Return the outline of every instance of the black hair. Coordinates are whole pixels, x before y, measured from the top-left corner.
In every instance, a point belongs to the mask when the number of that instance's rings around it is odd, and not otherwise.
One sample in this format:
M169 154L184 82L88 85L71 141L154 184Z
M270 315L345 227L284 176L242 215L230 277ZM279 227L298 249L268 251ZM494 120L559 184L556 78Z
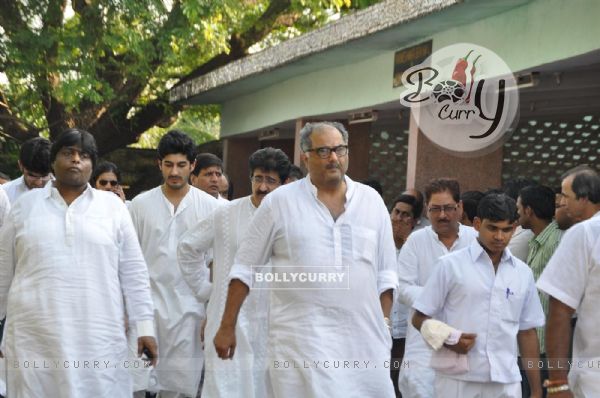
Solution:
M594 170L586 170L584 171L580 171L575 173L572 183L571 188L575 194L577 199L586 198L594 204L600 204L600 177Z
M421 215L421 213L417 213L417 208L418 200L415 196L408 194L401 194L393 200L393 203L391 209L393 209L397 203L401 202L410 205L412 210L412 218L415 219L419 219Z
M538 183L533 180L521 178L517 178L515 179L511 179L505 182L505 183L502 187L502 191L511 198L516 201L521 190L522 189L528 186L537 185Z
M515 200L503 193L502 194L492 193L484 196L479 203L477 210L477 217L482 221L486 219L493 222L503 221L507 221L510 223L514 223L518 218L518 214Z
M102 161L95 167L90 180L91 186L95 187L97 180L101 174L111 172L115 174L119 183L121 182L121 174L118 168L114 163L107 161Z
M48 175L51 171L50 151L51 143L47 139L40 137L36 137L26 141L21 145L19 159L21 165L29 171L44 175Z
M457 203L460 201L460 187L458 181L454 179L446 178L432 179L425 188L425 194L426 202L429 203L433 194L448 191L452 196L454 201Z
M92 167L95 167L97 160L97 150L96 141L93 135L85 130L76 128L71 128L60 133L54 142L51 147L50 158L51 162L54 162L59 151L64 147L77 146L81 148L81 152L89 155L92 162Z
M467 217L472 224L474 218L477 214L477 208L480 200L484 197L484 193L477 191L469 191L462 193L461 198L463 205L463 210Z
M299 166L292 164L290 166L290 172L289 170L288 178L295 178L298 180L304 178L304 174Z
M195 144L189 136L183 132L178 130L172 130L168 132L160 139L157 150L159 159L161 160L168 155L173 154L182 154L186 156L187 160L191 163L194 161L195 155Z
M376 191L377 191L380 196L383 196L383 190L382 186L378 180L371 178L370 178L363 181L362 180L362 184L369 186L375 190Z
M555 213L556 195L552 189L546 186L540 185L534 185L523 188L519 194L522 206L531 208L537 217L551 222Z
M217 156L211 153L200 153L196 158L195 166L192 172L193 175L198 176L201 170L207 168L215 166L219 167L223 172L223 163L221 159Z
M278 174L281 182L283 185L289 174L291 164L288 157L282 150L269 147L255 151L250 157L249 162L250 176L252 177L256 169L260 168L266 171L273 171Z

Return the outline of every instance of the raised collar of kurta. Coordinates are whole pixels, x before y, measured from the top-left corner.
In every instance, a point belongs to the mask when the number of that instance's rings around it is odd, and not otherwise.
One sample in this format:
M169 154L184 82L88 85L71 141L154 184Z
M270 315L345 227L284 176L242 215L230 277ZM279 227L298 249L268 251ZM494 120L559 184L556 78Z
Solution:
M352 180L346 175L344 175L344 179L346 183L346 191L345 195L346 199L346 206L350 201L355 191L356 183ZM302 179L302 183L306 185L311 193L315 199L318 199L318 191L316 186L312 182L310 178L310 174L307 174L306 178Z
M461 239L461 237L467 237L467 234L466 229L471 227L464 226L464 225L459 223L459 229L457 234L457 238L454 242L450 250L451 251L457 246ZM438 234L434 231L433 226L429 226L425 227L425 228L433 241L439 242L440 244L444 245L439 238Z
M478 261L484 255L491 263L491 259L479 242L478 239L474 239L471 243L468 250L470 254L471 259L474 263ZM516 262L514 256L511 254L509 249L505 248L502 254L501 258L500 263L506 263L510 264L514 267L516 267Z
M65 200L54 185L53 181L49 181L42 189L46 190L45 191L44 198L50 198L58 202L67 206ZM72 204L77 202L83 199L88 197L92 200L96 194L88 182L84 191L74 200Z

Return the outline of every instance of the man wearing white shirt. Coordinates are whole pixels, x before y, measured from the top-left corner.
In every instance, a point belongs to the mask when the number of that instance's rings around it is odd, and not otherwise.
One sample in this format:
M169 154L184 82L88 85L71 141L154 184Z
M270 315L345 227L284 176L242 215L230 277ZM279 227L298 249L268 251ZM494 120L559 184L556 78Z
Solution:
M188 184L189 176L194 166L194 143L187 135L178 131L171 131L161 138L158 147L158 165L164 179L163 184L136 197L131 203L129 208L148 267L154 304L155 323L160 353L160 361L149 379L147 390L158 391L160 398L173 397L195 397L198 390L203 364L203 353L199 330L204 317L204 307L196 298L183 279L177 263L177 244L182 235L200 220L208 216L217 206L217 199Z
M283 151L272 148L265 148L255 152L250 156L249 163L252 194L220 207L207 218L201 221L185 234L178 246L178 259L184 278L198 299L203 302L208 299L208 270L204 261L206 252L212 249L214 256L212 271L212 289L207 309L207 322L205 332L205 355L206 369L202 393L202 397L245 398L260 398L268 396L266 352L268 317L268 290L252 290L241 308L236 328L236 354L231 361L223 361L219 359L212 342L220 323L225 305L230 272L238 246L243 237L254 214L267 194L280 186L286 180L291 164Z
M549 363L549 379L545 383L549 396L560 398L583 398L600 396L600 367L600 338L598 332L600 328L600 313L598 304L600 300L600 178L594 171L584 170L568 175L562 182L563 203L574 220L584 220L571 227L565 234L537 283L538 288L550 296L549 314L546 329L546 351ZM569 357L571 337L571 322L573 313L577 313L577 322L575 326L571 362L566 362Z
M432 272L437 261L441 256L468 246L477 237L477 232L471 227L461 225L459 221L462 217L462 204L460 200L460 189L459 184L456 180L443 178L431 181L425 189L427 211L432 225L412 233L402 248L398 260L399 288L398 293L400 301L411 308L418 297ZM409 324L407 332L405 353L403 361L410 365L400 368L399 389L404 397L430 398L434 396L433 383L435 374L430 366L431 350L425 343L416 329Z
M544 325L544 316L535 285L533 274L529 267L510 253L506 248L514 231L517 214L515 201L504 194L490 193L480 201L474 223L479 236L468 247L442 257L413 306L415 313L412 322L429 344L433 341L426 331L433 323L430 319L434 317L450 329L441 336L443 344L433 356L432 364L436 369L435 396L447 398L521 398L521 378L517 362L518 350L526 361L537 365L526 368L532 397L542 398L542 391L538 364L539 354L536 328ZM455 359L457 366L462 361L466 362L466 367L447 367L441 362L450 357ZM452 357L450 350L459 355Z
M8 182L0 186L0 188L6 192L10 202L14 204L17 199L23 194L34 188L41 188L51 179L50 154L50 141L41 137L36 137L24 142L21 147L19 156L18 165L23 175L16 179Z
M147 269L126 207L114 194L93 190L88 183L96 157L96 145L92 135L82 130L70 129L58 136L52 147L50 157L56 180L24 196L15 203L0 235L0 317L7 316L2 352L6 355L8 397L131 397L132 387L127 365L127 342L125 336L125 311L131 326L137 328L139 356L145 348L153 364L156 360L157 351L152 324L152 306Z
M308 177L279 188L265 198L256 212L238 251L230 275L231 280L224 314L213 344L220 358L233 358L236 345L235 328L238 312L250 288L269 275L251 267L264 265L271 261L270 275L279 281L271 292L269 332L269 373L274 397L325 397L348 396L392 398L394 393L388 369L391 340L388 327L393 291L397 283L395 253L389 216L381 197L371 188L353 181L345 175L348 165L348 133L339 122L307 123L301 131L302 156L309 173ZM294 272L300 276L298 281L287 279ZM335 279L321 279L322 274Z

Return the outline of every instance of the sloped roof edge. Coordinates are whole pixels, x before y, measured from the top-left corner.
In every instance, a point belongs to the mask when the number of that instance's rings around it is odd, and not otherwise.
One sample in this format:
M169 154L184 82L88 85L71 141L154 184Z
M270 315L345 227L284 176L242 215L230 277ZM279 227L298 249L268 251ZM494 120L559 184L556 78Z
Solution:
M191 97L224 85L271 70L326 50L372 34L425 16L462 2L462 0L386 0L372 6L349 15L315 30L283 42L276 46L268 48L258 53L250 55L176 87L170 91L170 102L183 101Z

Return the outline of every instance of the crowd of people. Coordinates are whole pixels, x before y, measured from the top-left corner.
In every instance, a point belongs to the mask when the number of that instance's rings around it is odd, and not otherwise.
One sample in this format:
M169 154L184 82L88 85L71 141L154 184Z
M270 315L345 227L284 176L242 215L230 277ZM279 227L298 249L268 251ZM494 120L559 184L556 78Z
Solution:
M1 350L4 368L0 373L0 391L10 397L57 396L156 397L403 397L407 398L600 397L600 339L597 335L600 286L600 175L588 166L577 167L561 175L561 187L552 188L522 178L509 181L502 187L462 193L458 179L434 178L420 191L408 188L386 207L377 181L354 182L348 175L348 133L342 124L331 122L307 123L300 132L301 159L309 174L305 177L280 149L266 148L255 151L248 160L251 195L232 200L234 184L225 176L221 159L211 153L196 154L194 142L183 132L171 131L162 137L157 148L158 168L164 183L127 200L118 165L98 159L95 137L80 128L64 131L53 142L38 137L22 144L18 164L23 175L0 186L0 318L4 318Z

